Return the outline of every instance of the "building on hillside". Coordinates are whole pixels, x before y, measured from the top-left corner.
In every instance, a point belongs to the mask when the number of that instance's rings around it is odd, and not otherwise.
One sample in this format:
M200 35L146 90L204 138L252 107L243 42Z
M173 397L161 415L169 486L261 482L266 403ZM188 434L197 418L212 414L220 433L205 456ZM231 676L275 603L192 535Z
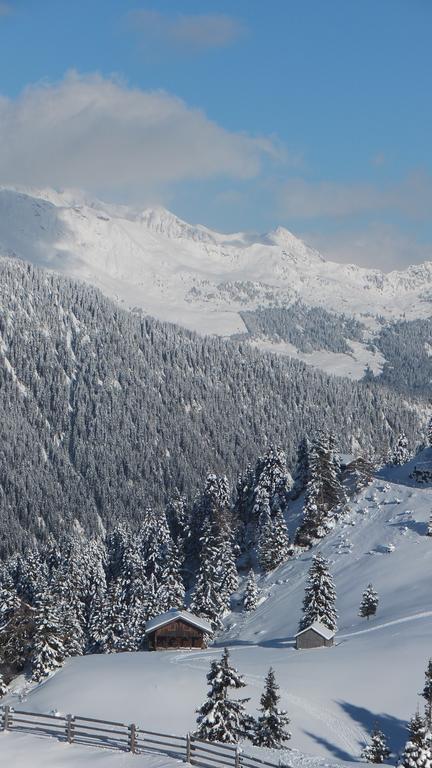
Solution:
M366 485L372 480L374 473L374 468L371 462L360 454L337 454L336 459L339 465L342 480L348 490L357 491Z
M149 650L192 649L197 649L205 648L209 637L213 636L213 631L209 622L189 612L176 609L171 610L148 621L145 629Z
M331 630L319 621L316 621L295 635L296 645L296 649L310 649L324 647L332 647L334 644L335 631Z

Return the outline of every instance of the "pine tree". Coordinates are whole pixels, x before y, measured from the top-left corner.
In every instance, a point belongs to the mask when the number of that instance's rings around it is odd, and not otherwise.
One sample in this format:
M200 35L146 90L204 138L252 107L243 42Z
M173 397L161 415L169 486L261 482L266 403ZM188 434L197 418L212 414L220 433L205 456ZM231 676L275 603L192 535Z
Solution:
M257 607L258 591L255 575L252 569L250 569L246 585L244 597L243 602L244 610L248 612L254 611Z
M267 572L277 567L287 559L289 554L289 540L287 528L283 514L279 506L275 507L271 514L269 502L263 497L261 504L261 514L259 524L259 534L257 550L259 563L262 569Z
M126 609L123 598L122 582L120 576L112 581L107 591L102 611L102 625L100 631L100 637L99 644L103 653L112 653L124 650L124 644L126 636L126 628L125 624L126 614Z
M427 437L428 445L432 447L432 416L431 416L428 422L427 433Z
M294 477L294 484L290 495L293 500L297 499L306 488L310 479L310 472L309 455L311 448L311 444L307 437L303 437L299 444L297 456L297 460L296 469Z
M56 608L54 597L45 589L36 597L36 608L34 620L34 635L31 661L32 665L32 680L39 681L53 671L61 666L66 655L62 633L63 629L60 617Z
M425 684L422 693L422 695L425 700L425 713L427 722L429 729L431 729L432 723L432 657L428 662L428 664L425 673Z
M1 672L0 673L0 699L6 695L9 689L7 685Z
M32 607L21 598L17 598L17 601L14 600L13 607L6 615L0 629L0 663L4 664L16 673L22 672L29 658L34 631L34 617L35 609Z
M221 591L221 580L223 576L221 565L221 554L220 547L221 541L215 530L216 524L207 520L204 525L203 533L200 542L201 548L199 569L197 573L195 585L191 600L191 610L211 622L214 629L220 629L222 625L221 618L228 609L227 596Z
M337 613L335 609L336 594L333 580L329 570L329 563L324 557L319 554L313 557L313 561L309 571L307 584L303 603L304 613L303 617L300 623L300 630L304 629L316 621L319 621L331 630L336 630L337 626Z
M404 432L401 432L396 441L393 451L391 455L390 460L393 465L402 465L409 461L410 457L407 438Z
M197 720L198 728L194 735L198 739L209 741L216 741L228 743L236 743L247 734L250 729L250 719L244 711L244 703L249 699L233 700L228 697L229 689L238 689L246 687L242 677L230 663L229 651L226 647L220 661L213 660L207 678L210 689L207 695L207 699L197 712L198 716Z
M418 713L411 719L409 729L409 738L405 745L403 756L399 764L399 768L430 768L432 757L430 739L424 719Z
M376 592L373 587L370 583L364 592L362 597L362 601L360 605L359 614L362 617L366 617L369 621L370 616L374 616L377 610L379 600L377 592Z
M362 757L367 761L371 763L382 763L386 761L391 754L387 744L386 738L382 731L375 727L371 734L371 739L370 743L366 745L361 754Z
M432 513L431 515L428 522L427 533L428 536L432 536Z
M309 480L306 488L305 501L303 511L303 519L297 531L295 543L300 546L310 546L315 539L323 538L334 525L336 512L346 501L346 494L338 475L338 470L334 452L334 440L331 435L320 434L313 443L309 452Z
M260 502L261 512L259 522L259 534L257 548L258 559L260 566L264 572L268 572L272 570L274 566L273 539L273 527L268 499L262 498ZM262 493L263 497L265 492Z
M279 749L283 747L283 743L291 738L291 734L287 730L290 721L285 711L278 709L278 704L280 697L278 693L279 687L276 683L274 671L270 668L265 680L265 687L260 700L261 704L260 710L261 714L258 719L255 727L254 742L257 746Z

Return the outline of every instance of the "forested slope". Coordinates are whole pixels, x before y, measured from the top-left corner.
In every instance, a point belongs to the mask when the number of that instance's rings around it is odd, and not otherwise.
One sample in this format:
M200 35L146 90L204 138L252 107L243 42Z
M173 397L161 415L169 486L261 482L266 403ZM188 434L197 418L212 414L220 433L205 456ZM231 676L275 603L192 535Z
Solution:
M292 463L301 438L323 426L333 431L342 450L359 443L364 449L383 456L395 435L404 428L412 445L420 440L418 412L410 404L370 383L356 383L323 374L296 361L259 353L245 344L201 337L177 327L122 311L94 289L38 270L20 260L1 258L0 263L0 511L0 525L4 535L1 551L14 550L33 532L43 539L47 530L57 531L77 519L89 532L123 518L137 520L146 506L163 504L175 488L192 495L209 470L226 473L232 482L249 461L255 460L269 442L282 445Z

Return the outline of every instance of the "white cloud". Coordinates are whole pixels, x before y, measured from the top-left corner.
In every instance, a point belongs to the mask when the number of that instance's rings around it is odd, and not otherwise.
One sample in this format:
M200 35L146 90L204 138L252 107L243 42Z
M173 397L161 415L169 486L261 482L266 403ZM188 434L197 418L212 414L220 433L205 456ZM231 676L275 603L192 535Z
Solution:
M328 259L344 263L352 263L367 267L377 268L386 271L399 268L404 268L408 265L421 263L425 261L432 261L432 243L420 243L415 236L400 231L394 227L379 224L367 227L360 231L344 230L329 234L323 234L306 232L301 235L310 244L316 248Z
M0 99L0 178L3 184L13 184L83 188L99 194L117 192L130 197L131 191L143 196L162 187L184 180L218 177L250 178L259 173L263 159L268 156L277 156L279 149L269 140L230 132L208 119L202 111L189 107L182 101L164 92L150 92L129 88L114 79L105 79L98 75L82 76L76 73L70 73L58 84L43 83L27 88L17 100Z
M183 48L187 50L199 50L226 46L232 43L244 33L245 28L239 21L225 14L211 14L189 15L179 14L175 16L169 16L153 10L137 10L131 12L128 16L129 21L133 24L134 31L139 34L141 41L146 43L154 41Z
M279 197L279 205L283 215L300 218L315 218L320 217L339 218L372 212L395 211L410 217L421 219L429 217L432 206L432 175L419 171L411 174L400 182L377 185L357 183L343 183L327 181L309 181L299 178L290 179L283 185Z

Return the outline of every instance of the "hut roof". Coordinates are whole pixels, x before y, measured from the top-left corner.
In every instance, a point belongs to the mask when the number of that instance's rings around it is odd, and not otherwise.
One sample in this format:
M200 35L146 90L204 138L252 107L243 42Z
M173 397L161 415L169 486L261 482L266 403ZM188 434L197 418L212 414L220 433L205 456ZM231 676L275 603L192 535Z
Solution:
M309 630L313 630L314 631L325 639L328 640L335 636L336 633L335 630L331 630L326 626L319 621L315 621L310 625L305 628L296 634L295 637L296 638L304 633Z
M146 623L145 631L147 633L151 632L168 624L175 620L180 619L186 623L199 629L208 634L213 634L212 628L209 622L187 611L183 611L179 609L172 609L167 612L159 615L153 618Z

